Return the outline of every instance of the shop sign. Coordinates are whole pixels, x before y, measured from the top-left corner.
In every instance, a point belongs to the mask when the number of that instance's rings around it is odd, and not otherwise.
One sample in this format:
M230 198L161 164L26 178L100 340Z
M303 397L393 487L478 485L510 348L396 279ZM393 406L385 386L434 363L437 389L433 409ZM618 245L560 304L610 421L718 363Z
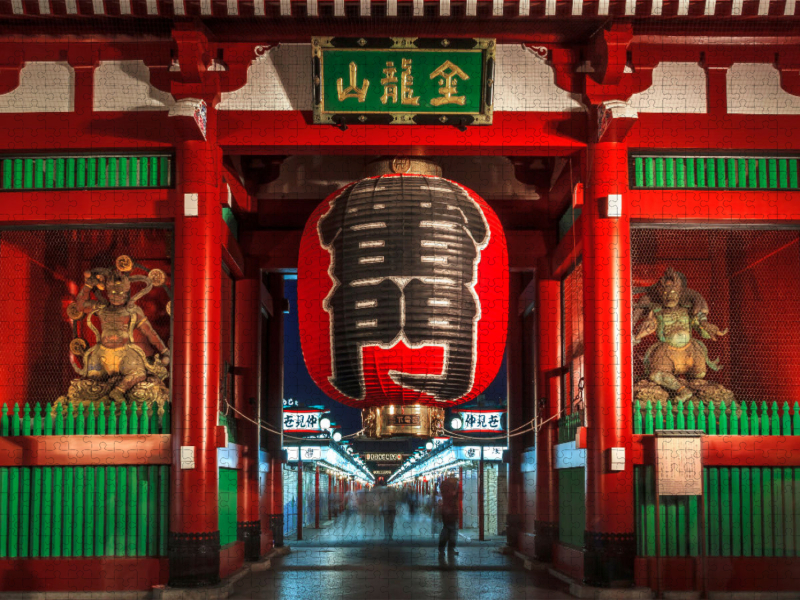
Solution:
M299 457L299 447L286 447L287 453L287 460L291 462L298 461Z
M373 475L380 476L390 475L394 472L391 470L376 470L371 472Z
M367 38L316 37L312 39L314 70L314 123L343 125L372 123L393 124L454 125L458 126L491 124L492 116L495 39Z
M460 458L467 460L480 460L481 456L481 446L466 446L464 447L460 447L459 450Z
M504 430L503 423L503 416L505 411L466 411L460 411L462 422L461 432L499 432Z
M459 453L458 458L462 460L480 460L482 455L484 460L488 460L492 461L497 460L502 460L503 454L505 447L492 447L468 446L458 447Z
M502 460L503 455L504 447L484 447L483 450L485 460Z
M366 461L379 462L401 462L404 455L399 453L366 453L364 457Z
M284 410L283 417L283 430L287 432L317 432L322 431L320 423L322 416L326 411L308 410Z
M310 447L301 447L299 455L300 455L300 460L307 461L314 461L321 460L322 456L322 448L318 446L312 446Z

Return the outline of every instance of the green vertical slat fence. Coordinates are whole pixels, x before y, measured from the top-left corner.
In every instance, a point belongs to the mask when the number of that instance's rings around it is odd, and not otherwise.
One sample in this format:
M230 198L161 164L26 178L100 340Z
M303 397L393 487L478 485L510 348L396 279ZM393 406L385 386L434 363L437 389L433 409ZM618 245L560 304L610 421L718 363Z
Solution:
M631 185L637 188L667 189L672 188L712 188L727 189L754 188L784 190L799 190L798 174L800 157L774 157L752 158L694 156L661 156L632 156Z
M0 467L0 557L139 556L165 556L167 548L168 513L168 465L150 466L68 467ZM148 406L137 403L118 408L104 407L76 411L70 405L65 412L48 404L0 406L0 436L103 435L146 433L170 433L170 420L168 404L161 416L155 404Z
M800 532L796 526L800 517L800 467L705 467L703 471L706 497L706 548L710 556L800 556ZM658 429L699 429L710 435L736 435L759 436L800 435L800 404L776 403L734 402L728 407L723 403L716 407L690 401L673 406L671 402L634 404L633 427L635 434L651 434ZM666 556L699 556L699 536L698 499L694 497L661 497L662 552ZM655 485L653 465L636 466L634 473L637 546L640 555L655 556Z
M0 157L0 191L8 190L63 189L110 189L122 187L165 188L171 185L172 157L167 155L143 156L54 156L43 157Z

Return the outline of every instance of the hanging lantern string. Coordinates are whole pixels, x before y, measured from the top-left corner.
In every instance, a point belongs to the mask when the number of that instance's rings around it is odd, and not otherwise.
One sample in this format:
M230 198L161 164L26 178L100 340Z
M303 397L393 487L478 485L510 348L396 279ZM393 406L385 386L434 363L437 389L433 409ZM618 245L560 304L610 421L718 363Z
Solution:
M302 441L308 438L298 437L283 433L275 430L267 423L263 421L259 422L246 415L238 410L226 400L224 400L225 404L235 413L244 419L264 430L275 435L282 435L286 438L294 440L298 440Z
M307 438L294 436L277 431L269 424L262 420L259 422L246 415L238 410L226 400L223 400L227 407L242 418L268 432L277 435L282 435L286 438L294 440L299 440L301 441L309 439ZM354 437L359 435L366 430L362 429L352 434L348 434L347 436L342 436L342 439Z
M479 437L469 436L445 429L442 429L450 436L458 439L471 440L499 440L526 434L530 432L534 432L538 433L545 424L554 419L561 418L561 410L557 414L552 416L543 422L537 424L534 419L510 431L507 435L491 437Z

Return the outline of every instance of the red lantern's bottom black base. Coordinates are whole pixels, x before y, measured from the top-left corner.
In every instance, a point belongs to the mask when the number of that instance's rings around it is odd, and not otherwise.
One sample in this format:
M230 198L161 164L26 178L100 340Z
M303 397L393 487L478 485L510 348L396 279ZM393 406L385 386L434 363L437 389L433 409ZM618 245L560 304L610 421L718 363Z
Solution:
M600 587L633 587L634 579L635 538L633 534L600 533L585 531L585 561L584 582L589 585Z
M169 570L169 587L197 587L214 585L220 582L220 535L219 531L204 533L182 533L170 532L168 540Z
M369 407L362 410L362 424L365 436L373 438L391 437L396 436L437 437L443 435L444 419L444 408L427 406L417 404L413 405L390 405Z

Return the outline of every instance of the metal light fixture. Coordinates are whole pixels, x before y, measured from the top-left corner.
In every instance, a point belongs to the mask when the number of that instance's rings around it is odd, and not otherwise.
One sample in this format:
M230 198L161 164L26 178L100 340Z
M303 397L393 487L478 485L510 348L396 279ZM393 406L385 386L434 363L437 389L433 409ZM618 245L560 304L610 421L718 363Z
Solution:
M329 430L331 426L331 422L329 418L325 417L323 417L320 421L320 425L323 430Z
M451 420L450 424L452 429L455 430L460 430L463 424L461 418L457 417L455 417Z
M338 432L334 432L332 438L335 442L340 442L342 438L342 434L341 433L337 431Z
M425 447L428 451L432 450L434 446L433 444L434 443L430 441L426 443Z

